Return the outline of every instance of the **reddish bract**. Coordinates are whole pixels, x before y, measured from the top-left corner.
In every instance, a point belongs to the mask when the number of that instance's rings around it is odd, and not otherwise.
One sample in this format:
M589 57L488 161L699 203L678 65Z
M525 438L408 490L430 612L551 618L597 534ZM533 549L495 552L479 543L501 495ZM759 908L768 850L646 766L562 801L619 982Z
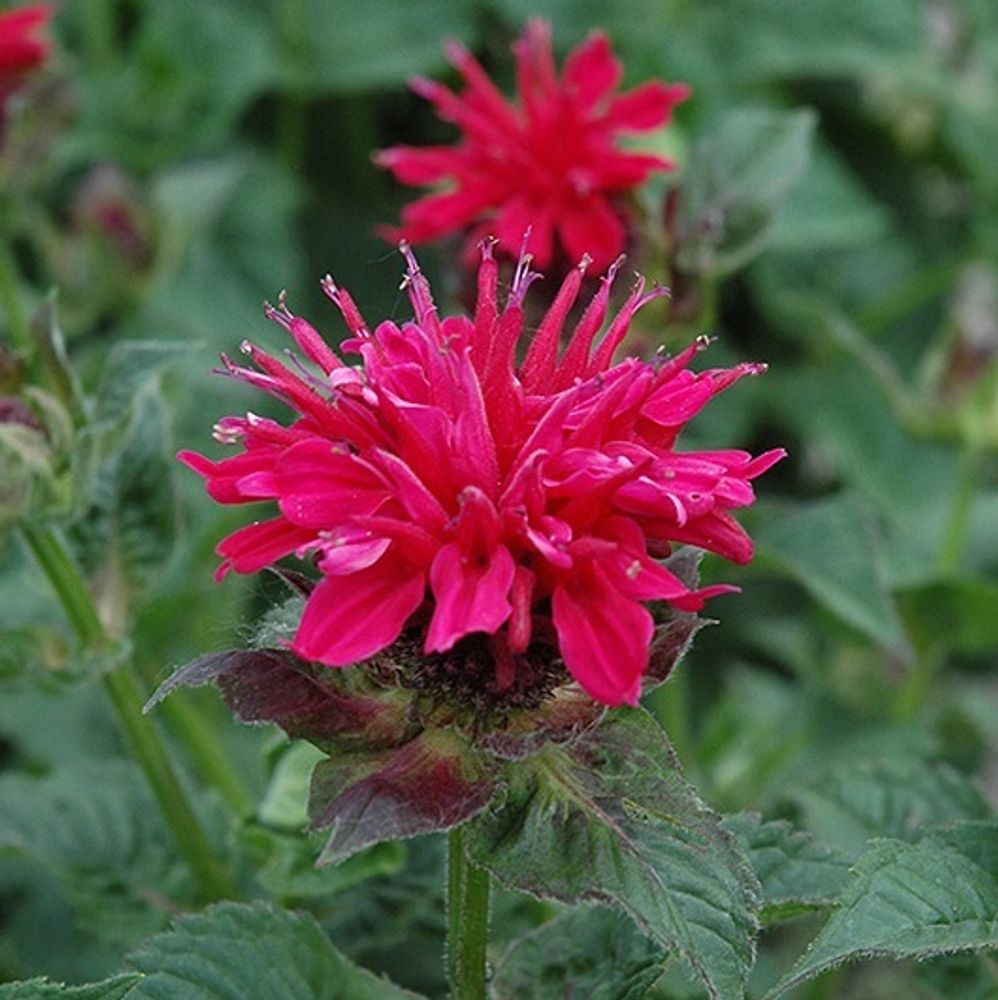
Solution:
M217 462L190 451L178 456L205 478L208 493L221 503L277 501L278 516L243 527L220 542L220 572L252 573L291 553L312 556L323 578L307 601L292 647L300 657L334 666L356 663L391 645L406 627L424 627L426 653L445 652L471 633L490 634L502 687L542 622L552 623L567 669L593 698L610 705L638 700L654 624L645 603L657 599L694 611L725 585L692 591L652 556L666 556L675 542L688 542L742 563L752 557L751 541L729 512L754 501L751 481L783 456L779 448L755 458L742 451L679 452L673 447L681 429L712 397L761 364L693 373L688 367L700 345L652 363L611 360L638 308L659 294L638 280L621 309L610 317L608 303L616 269L611 269L576 325L566 348L559 351L562 329L578 294L586 262L570 272L518 366L516 347L524 329L524 298L535 275L526 256L520 261L504 303L497 301L497 261L484 243L475 315L441 318L410 251L405 283L416 317L401 327L388 320L371 332L349 295L326 278L324 286L352 332L342 349L360 357L360 366L347 366L308 323L281 306L267 312L289 332L314 370L297 363L293 370L254 345L243 345L252 368L225 361L228 372L282 400L299 414L290 427L253 415L225 418L216 426L216 439L243 446L239 454Z
M595 33L567 57L560 79L554 66L549 25L533 20L515 46L518 103L507 102L471 54L456 42L447 47L447 55L466 82L460 97L438 83L420 78L412 82L413 90L433 103L440 116L463 132L459 145L417 148L399 145L377 153L376 162L392 171L400 182L410 185L446 185L446 189L416 200L403 210L401 227L384 229L386 238L420 243L468 229L468 246L473 248L482 236L494 233L502 250L515 257L528 230L528 248L540 268L548 266L557 245L574 261L589 253L598 272L604 270L626 248L626 226L618 196L643 183L652 172L671 168L671 162L657 155L621 150L617 144L620 134L646 132L667 124L673 108L690 94L687 85L652 81L626 92L616 93L623 71L604 34Z

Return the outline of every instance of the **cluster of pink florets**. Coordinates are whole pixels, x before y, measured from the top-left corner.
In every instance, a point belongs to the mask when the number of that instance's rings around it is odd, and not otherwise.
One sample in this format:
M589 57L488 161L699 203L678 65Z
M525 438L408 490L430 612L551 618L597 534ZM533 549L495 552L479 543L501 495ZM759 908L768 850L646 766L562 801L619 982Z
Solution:
M307 322L281 306L268 312L290 333L311 369L296 359L292 368L253 345L244 345L250 368L226 361L228 372L282 400L298 414L290 426L252 415L224 418L215 429L218 440L242 446L239 454L217 462L188 451L179 457L204 477L209 492L219 503L277 503L276 516L247 525L220 542L221 571L254 572L292 553L313 559L321 580L309 596L292 646L300 657L337 667L355 663L386 649L407 629L421 628L425 653L442 653L475 632L490 636L499 683L508 683L540 623L553 628L567 670L592 697L609 705L637 701L654 627L646 602L661 601L693 611L726 586L691 590L658 561L678 543L690 543L741 563L751 558L751 541L729 513L754 501L751 481L783 456L781 449L755 457L738 450L679 452L674 445L683 427L713 396L761 365L692 372L697 343L671 359L612 361L635 313L661 290L646 291L640 278L616 314L608 309L617 266L604 276L561 351L562 333L590 262L571 269L518 364L526 292L537 275L522 256L504 302L498 294L498 266L488 242L483 245L474 315L439 316L426 282L410 252L405 281L415 318L401 326L385 320L372 331L348 294L327 279L323 286L350 328L341 350L360 359L348 366Z
M6 100L29 76L43 65L50 54L51 44L42 32L54 13L50 4L39 4L14 9L0 14L0 116L2 116Z
M653 131L667 124L674 108L690 94L688 86L652 80L626 92L617 92L624 72L604 33L596 32L568 55L560 77L555 67L549 24L534 19L515 45L517 100L508 102L471 54L458 43L449 44L446 54L462 76L466 88L459 96L435 81L419 78L412 82L414 90L433 104L441 118L461 129L458 145L422 147L398 146L381 151L375 159L404 184L443 187L403 208L401 226L384 230L390 240L404 239L415 244L463 231L471 254L481 237L496 237L500 250L514 259L527 231L528 249L539 267L546 268L556 256L575 262L588 253L597 272L602 272L627 248L627 213L622 197L657 171L672 169L673 163L660 155L620 148L620 136Z

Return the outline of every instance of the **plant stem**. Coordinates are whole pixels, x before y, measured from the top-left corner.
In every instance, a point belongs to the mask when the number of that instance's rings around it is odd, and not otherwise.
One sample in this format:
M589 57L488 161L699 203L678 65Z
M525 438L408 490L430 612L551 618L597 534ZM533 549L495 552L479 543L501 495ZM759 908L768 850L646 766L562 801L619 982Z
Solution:
M979 452L975 444L966 444L961 455L960 472L938 556L938 568L944 575L951 575L958 570L966 539L970 516L972 510Z
M301 0L281 0L279 11L283 62L286 72L278 107L277 138L280 158L287 171L298 176L304 168L307 139L307 108L302 89L301 73L308 23L307 12Z
M32 343L29 325L19 303L16 272L12 253L6 241L0 238L0 304L6 316L12 342L19 348L30 352Z
M186 693L179 692L160 706L169 729L173 731L189 754L194 767L204 780L215 788L233 811L240 816L250 815L254 807L254 800L243 779L220 744L215 728L197 705L185 697Z
M682 764L687 771L694 766L692 738L689 725L689 701L691 695L688 670L681 664L651 696L653 712L659 721Z
M486 959L488 935L489 897L490 884L488 872L470 862L465 853L465 834L463 828L459 827L449 833L447 902L448 922L447 958L451 1000L486 1000Z
M113 707L131 753L145 774L181 854L196 878L203 898L208 901L235 896L234 887L228 873L215 856L202 827L188 800L156 729L142 714L143 699L138 679L130 662L124 662L101 675L101 682ZM110 641L79 571L62 541L53 530L22 522L20 526L26 543L51 584L73 628L84 647L97 650L109 645Z

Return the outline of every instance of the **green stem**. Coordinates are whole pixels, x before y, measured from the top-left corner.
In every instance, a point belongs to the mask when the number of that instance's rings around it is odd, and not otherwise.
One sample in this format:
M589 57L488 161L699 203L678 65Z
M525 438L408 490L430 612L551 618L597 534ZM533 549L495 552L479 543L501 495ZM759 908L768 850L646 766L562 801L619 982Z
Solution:
M691 695L688 671L681 666L651 695L653 713L657 717L685 769L689 770L693 765L693 749L689 721L690 716L689 703Z
M10 248L4 240L0 237L0 303L6 316L12 342L21 349L30 352L32 347L32 340L28 322L20 306L18 294L17 272Z
M965 543L973 503L975 482L977 471L979 451L973 444L966 444L962 453L960 472L943 538L938 555L938 569L945 575L953 574L958 570Z
M486 1000L486 966L490 884L488 871L469 862L465 852L465 834L463 828L459 827L449 833L447 902L448 906L448 928L447 955L451 1000Z
M215 788L233 811L240 816L250 815L254 807L254 800L244 781L217 738L216 731L199 707L186 698L183 693L178 693L162 703L160 707L168 727L177 737L188 752L196 769L206 783Z
M200 823L190 804L155 728L142 714L143 700L138 680L130 663L126 662L101 675L101 680L133 756L145 774L180 851L195 877L205 901L234 896L234 886L228 873L216 858ZM109 645L111 641L99 617L78 569L60 538L52 530L22 522L21 529L26 543L51 584L73 628L84 647L96 650Z
M280 0L280 30L284 62L286 73L278 108L277 139L281 160L288 171L296 175L304 170L307 134L307 109L301 86L301 66L306 40L305 31L308 23L307 12L302 0Z

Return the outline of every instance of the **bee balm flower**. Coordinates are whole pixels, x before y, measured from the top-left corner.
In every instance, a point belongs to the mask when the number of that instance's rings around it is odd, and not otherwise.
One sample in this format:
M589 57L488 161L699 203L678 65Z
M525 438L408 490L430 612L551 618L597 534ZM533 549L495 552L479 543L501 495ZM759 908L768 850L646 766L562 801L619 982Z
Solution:
M49 56L50 44L38 35L52 16L52 8L46 4L12 9L0 14L0 114L7 97L24 81L29 74L39 68Z
M532 20L515 46L518 101L511 104L497 89L474 57L456 42L448 47L447 54L464 79L465 91L458 96L440 84L418 77L412 89L433 103L441 117L463 132L459 145L418 148L399 146L380 151L375 161L392 171L400 182L410 185L445 184L445 189L416 200L403 210L401 227L385 230L389 238L421 243L467 229L470 248L486 233L496 234L501 249L515 257L526 229L531 229L528 248L540 268L547 267L558 245L572 261L590 253L597 271L605 270L625 248L626 232L618 197L644 182L651 173L673 166L664 157L619 149L619 135L650 131L666 124L675 105L689 96L687 86L652 81L624 93L616 93L623 72L605 35L597 32L568 56L560 79L554 65L548 24Z
M617 314L607 316L616 267L610 270L559 354L561 332L580 289L587 260L569 273L519 364L516 349L524 329L524 298L535 274L523 256L504 302L497 301L498 264L484 243L474 316L441 317L410 251L405 282L415 318L401 327L388 320L371 330L347 292L325 279L323 288L341 312L351 334L342 349L360 360L348 366L306 321L292 314L283 302L267 313L287 330L312 368L297 360L291 368L257 346L243 344L249 367L223 359L229 373L285 402L298 416L288 425L253 415L225 418L215 427L218 440L241 446L240 453L217 462L188 451L178 457L204 477L209 494L222 504L277 502L276 516L244 526L219 543L220 572L252 573L292 553L312 558L322 578L309 596L291 648L302 658L337 667L363 661L394 643L405 629L420 631L424 654L445 653L468 636L488 637L496 664L496 684L509 684L533 639L556 642L568 671L593 698L610 705L638 700L653 632L649 600L695 611L723 586L692 591L658 561L677 543L691 543L741 563L751 558L751 542L729 513L754 501L751 481L784 455L779 449L755 458L739 450L680 452L673 447L684 424L713 397L742 376L764 370L759 364L694 373L688 367L699 345L655 362L612 359L638 309L662 290L645 291L640 279Z

